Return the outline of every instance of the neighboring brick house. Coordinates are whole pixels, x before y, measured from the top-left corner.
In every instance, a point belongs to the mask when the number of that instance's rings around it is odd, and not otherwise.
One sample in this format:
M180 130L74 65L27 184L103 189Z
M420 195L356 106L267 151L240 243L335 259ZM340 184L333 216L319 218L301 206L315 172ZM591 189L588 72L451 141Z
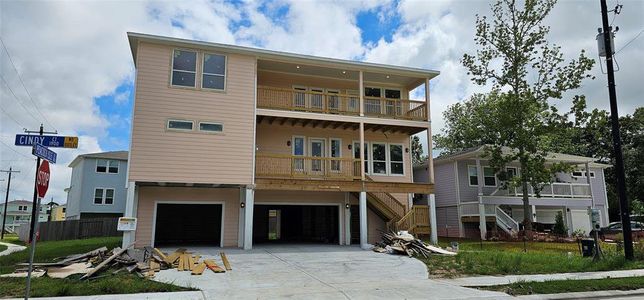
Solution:
M70 185L67 189L67 199L65 215L66 220L106 217L117 217L122 216L125 210L126 192L125 188L128 159L128 151L113 151L100 153L83 154L76 157L69 165L72 169L72 173Z

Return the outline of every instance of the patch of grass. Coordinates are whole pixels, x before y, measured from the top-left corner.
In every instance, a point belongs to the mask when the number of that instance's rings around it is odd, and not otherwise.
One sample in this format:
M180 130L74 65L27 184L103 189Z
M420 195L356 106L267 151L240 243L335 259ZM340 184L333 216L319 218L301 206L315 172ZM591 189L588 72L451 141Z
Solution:
M644 277L629 277L627 278L612 278L581 280L562 280L539 282L517 282L512 284L495 286L479 287L481 289L504 292L513 295L546 294L550 294L574 292L601 291L606 290L632 290L644 288Z
M36 297L86 296L89 295L112 294L127 294L138 293L161 292L190 291L195 289L181 287L173 285L140 278L132 274L121 274L117 275L110 275L92 280L88 281L79 281L80 275L72 276L66 279L57 279L45 277L37 278L32 278L31 296ZM25 292L26 278L0 278L0 297L23 297Z
M105 246L110 249L121 245L121 237L103 237L99 238L94 238L78 240L53 241L37 242L34 262L52 262L59 258L70 255L84 253ZM16 252L6 256L0 256L0 274L10 273L15 270L15 264L19 263L28 262L30 247L22 251Z
M4 245L0 244L0 252L1 252L7 249L8 247Z
M526 244L528 251L523 253L523 242L483 242L483 248L479 241L459 240L459 246L460 250L457 256L444 256L434 255L427 258L417 257L427 265L431 277L454 277L468 275L507 275L530 274L542 274L572 272L584 272L644 268L644 260L626 261L623 256L608 245L604 245L604 258L597 262L593 262L592 258L582 257L579 253L577 243L560 243L530 242ZM447 242L441 245L446 246Z
M23 245L25 244L21 241L19 239L17 234L5 234L3 239L1 241L6 243L10 243L19 245Z

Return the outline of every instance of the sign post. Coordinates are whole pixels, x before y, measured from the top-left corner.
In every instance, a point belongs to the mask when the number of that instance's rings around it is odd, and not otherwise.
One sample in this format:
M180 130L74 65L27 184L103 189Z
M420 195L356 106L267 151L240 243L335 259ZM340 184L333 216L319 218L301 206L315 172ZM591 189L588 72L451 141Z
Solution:
M35 213L35 226L32 228L30 248L30 254L28 272L26 288L25 295L25 299L28 299L30 295L31 275L33 270L33 262L34 258L37 239L37 228L39 223L37 219L39 214L39 209L41 200L45 195L48 189L50 178L50 172L49 163L47 160L43 160L38 169L36 176L37 199L35 207L36 212Z

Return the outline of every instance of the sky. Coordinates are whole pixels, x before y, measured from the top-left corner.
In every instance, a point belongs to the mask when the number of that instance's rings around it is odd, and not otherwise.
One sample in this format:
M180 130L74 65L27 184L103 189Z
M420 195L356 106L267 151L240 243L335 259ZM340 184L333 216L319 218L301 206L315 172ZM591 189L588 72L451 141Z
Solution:
M465 100L474 93L487 91L489 87L473 85L460 61L464 53L474 53L474 24L476 14L490 15L490 1L474 0L391 1L387 0L307 1L285 0L267 1L19 1L0 0L0 35L3 44L0 50L0 168L5 170L11 167L20 171L12 178L11 199L32 199L35 162L29 148L13 146L15 135L25 128L35 131L42 122L47 130L79 137L79 149L56 149L59 161L53 166L48 197L62 204L67 200L64 189L70 185L71 168L67 166L78 154L128 149L134 84L134 67L126 35L127 31L255 47L329 57L433 69L442 72L431 84L433 132L438 134L444 126L442 112L450 105ZM644 103L644 86L642 82L644 66L644 0L619 0L624 9L612 21L619 28L615 41L619 71L615 74L620 115L630 114ZM561 46L566 58L574 58L583 48L591 58L598 58L595 36L601 24L599 1L565 0L558 3L546 20L551 29L549 41ZM590 108L608 109L606 78L597 62L592 72L596 79L584 81L582 88L566 95L557 105L568 108L573 94L585 94ZM2 196L6 192L5 181L0 183ZM420 134L421 139L426 150L426 134ZM608 0L609 9L619 2Z

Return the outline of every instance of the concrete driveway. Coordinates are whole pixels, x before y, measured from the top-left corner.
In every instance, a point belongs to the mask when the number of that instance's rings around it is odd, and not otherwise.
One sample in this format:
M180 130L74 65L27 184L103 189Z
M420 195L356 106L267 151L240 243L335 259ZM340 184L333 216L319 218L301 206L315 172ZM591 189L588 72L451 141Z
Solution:
M155 276L155 280L201 289L208 299L272 299L276 298L315 299L372 299L376 298L399 299L491 299L512 298L505 294L493 292L482 291L430 280L425 265L416 259L361 250L357 247L327 245L272 245L270 246L258 246L250 251L235 249L224 249L232 266L232 270L223 274L216 274L207 270L202 276L193 276L188 272L179 272L175 269L161 271ZM208 258L214 258L221 265L219 253L222 249L207 247L190 247L190 251ZM170 252L176 249L163 249Z

